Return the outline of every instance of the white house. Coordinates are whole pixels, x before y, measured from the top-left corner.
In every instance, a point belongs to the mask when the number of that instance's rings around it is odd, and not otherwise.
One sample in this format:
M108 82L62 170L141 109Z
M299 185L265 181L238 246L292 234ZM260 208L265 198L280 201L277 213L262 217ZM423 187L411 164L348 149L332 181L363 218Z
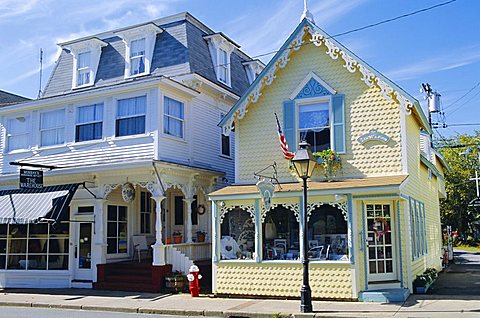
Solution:
M184 271L195 261L211 259L211 207L205 195L215 188L234 181L234 144L230 136L223 135L217 124L253 81L264 65L243 53L237 44L221 33L216 33L187 12L149 22L90 36L59 44L62 50L42 97L38 100L0 107L0 252L0 287L86 287L157 291L162 287L162 277L173 269ZM40 189L19 189L19 168L44 171L44 187ZM122 271L131 271L124 278L118 281ZM148 244L153 252L142 253Z

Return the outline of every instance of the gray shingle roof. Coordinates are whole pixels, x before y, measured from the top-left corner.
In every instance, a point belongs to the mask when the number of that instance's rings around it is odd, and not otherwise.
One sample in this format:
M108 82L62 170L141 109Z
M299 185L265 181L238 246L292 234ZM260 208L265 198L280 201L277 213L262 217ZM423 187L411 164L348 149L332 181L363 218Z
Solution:
M217 80L207 41L203 38L209 30L206 26L203 30L195 23L191 22L187 17L192 17L187 13L182 19L164 24L159 25L164 31L157 35L152 59L151 74L141 78L148 78L161 75L169 77L196 73L232 92L240 96L245 92L249 85L245 69L241 62L251 59L242 52L235 50L231 55L231 81L232 87L227 86ZM116 84L124 82L125 56L125 44L120 38L111 33L100 39L109 44L103 48L93 88ZM68 49L63 49L45 89L43 97L49 97L72 92L73 58ZM90 87L83 90L93 89Z
M0 90L0 107L18 103L25 102L31 100L28 98L24 97L14 94L4 91Z

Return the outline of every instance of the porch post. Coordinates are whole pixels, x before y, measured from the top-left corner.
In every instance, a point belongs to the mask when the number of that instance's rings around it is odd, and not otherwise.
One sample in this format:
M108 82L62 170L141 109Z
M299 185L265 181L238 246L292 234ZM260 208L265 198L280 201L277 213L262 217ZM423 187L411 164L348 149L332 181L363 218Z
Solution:
M196 200L193 198L186 198L182 200L186 203L187 207L186 212L187 210L186 238L186 243L191 243L193 242L192 237L192 218L191 213L192 215L192 211L191 204Z
M97 264L106 264L106 251L107 245L106 240L105 229L104 231L106 225L105 222L106 217L104 211L104 207L107 200L103 199L96 199L94 205L94 244L92 254L93 281L97 281L97 269L96 271Z
M162 201L166 198L164 195L156 195L152 197L156 204L156 221L155 228L156 242L152 245L153 253L153 260L152 265L156 266L165 265L166 263L164 246L162 242L162 229L163 227L162 222L161 205Z

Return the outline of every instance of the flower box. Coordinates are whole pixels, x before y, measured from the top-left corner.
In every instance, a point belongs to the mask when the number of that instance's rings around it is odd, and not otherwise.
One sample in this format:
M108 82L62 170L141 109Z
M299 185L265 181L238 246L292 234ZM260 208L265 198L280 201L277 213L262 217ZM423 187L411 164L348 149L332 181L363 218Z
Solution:
M429 268L422 274L417 276L413 283L414 290L416 294L426 294L429 288L431 287L438 276L438 275L437 271L433 268Z

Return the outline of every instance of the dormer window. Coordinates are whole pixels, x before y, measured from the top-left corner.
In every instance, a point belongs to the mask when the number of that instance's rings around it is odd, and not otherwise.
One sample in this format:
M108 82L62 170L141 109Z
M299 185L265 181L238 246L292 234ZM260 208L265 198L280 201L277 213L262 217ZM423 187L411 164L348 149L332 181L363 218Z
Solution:
M228 86L231 86L231 54L235 48L239 49L239 46L220 33L209 35L204 37L208 42L210 54L211 54L213 65L215 65L215 69L217 80L222 83Z
M130 72L132 76L135 75L145 73L145 38L144 38L136 40L132 41L131 40L130 49L130 63L131 67Z
M134 28L120 31L115 33L121 38L125 44L125 66L124 77L127 78L150 74L154 47L157 34L162 32L162 29L153 23L149 23Z
M241 62L245 67L248 80L251 85L263 70L265 66L260 60L252 60L250 61Z
M90 84L91 78L91 74L90 59L91 55L90 51L86 52L85 52L78 54L77 67L77 86L81 86Z
M60 44L61 47L68 49L73 56L73 65L72 88L78 88L90 86L94 85L102 48L108 45L108 44L96 38L92 38L78 42L69 42Z

